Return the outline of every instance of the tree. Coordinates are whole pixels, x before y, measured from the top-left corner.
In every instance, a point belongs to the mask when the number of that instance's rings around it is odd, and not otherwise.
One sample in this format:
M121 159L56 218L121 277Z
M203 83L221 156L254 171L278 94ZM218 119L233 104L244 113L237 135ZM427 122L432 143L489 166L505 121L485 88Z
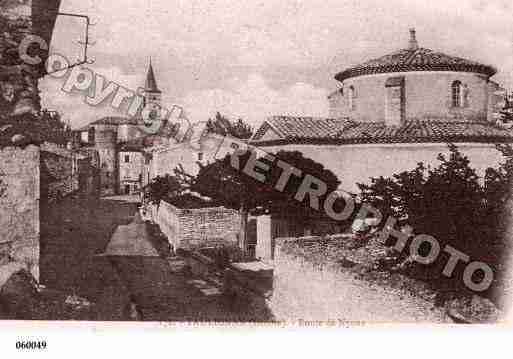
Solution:
M499 112L501 119L503 123L509 124L513 122L513 102L510 97L506 94L504 96L504 106Z
M283 170L276 165L276 160L272 163L261 157L259 161L269 164L270 170L266 172L259 171L267 178L263 183L242 171L252 153L248 152L238 157L239 161L239 168L234 168L231 164L231 155L205 166L201 166L198 174L190 184L192 190L213 199L219 205L239 210L242 218L240 239L242 248L244 249L248 214L260 214L267 213L280 214L287 213L299 220L311 217L315 213L320 216L322 212L312 210L308 201L298 202L295 198L298 188L307 174L324 182L327 186L327 193L336 190L340 183L336 176L320 164L303 156L300 152L280 151L274 157L301 171L301 176L292 176L283 191L278 191L275 186ZM326 196L320 196L320 209Z
M252 128L241 119L240 118L234 122L230 121L226 116L222 116L218 111L213 119L209 119L207 123L206 128L208 132L218 134L224 136L230 136L235 138L244 139L248 139L252 136L253 132Z
M62 120L58 112L43 110L39 113L35 114L30 113L16 116L7 116L3 117L0 113L0 146L5 145L12 145L12 137L16 135L24 136L21 144L39 144L45 142L49 142L64 145L72 139L72 133L70 128Z
M449 156L438 154L439 165L429 169L420 162L415 169L396 174L389 178L382 177L371 179L371 185L359 184L362 194L362 200L375 206L386 216L390 215L412 226L416 234L426 234L436 237L442 249L447 244L470 256L474 260L480 260L497 269L501 263L504 245L502 229L499 225L504 210L504 206L510 195L510 189L513 182L513 149L507 145L498 145L497 149L504 154L506 161L497 168L488 168L482 183L475 171L470 165L469 159L461 153L455 145L449 144ZM440 260L429 266L419 265L412 269L413 275L421 277L445 291L461 291L461 280L446 279L442 274L445 263ZM461 278L460 272L453 276ZM396 242L391 239L390 246Z
M177 178L168 174L164 176L158 176L153 179L147 186L145 190L145 194L146 198L150 203L158 205L161 200L178 196L183 192L183 188Z

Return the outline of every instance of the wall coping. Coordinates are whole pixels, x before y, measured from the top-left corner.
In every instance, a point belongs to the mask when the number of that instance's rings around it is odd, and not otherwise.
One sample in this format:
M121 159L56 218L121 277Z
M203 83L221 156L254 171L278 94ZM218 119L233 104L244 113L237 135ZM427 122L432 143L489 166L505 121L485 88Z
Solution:
M164 204L169 207L176 212L180 214L189 214L206 213L210 212L219 211L226 213L238 213L238 211L221 206L210 207L202 208L191 208L189 209L176 207L176 206L164 200L160 200L160 204Z

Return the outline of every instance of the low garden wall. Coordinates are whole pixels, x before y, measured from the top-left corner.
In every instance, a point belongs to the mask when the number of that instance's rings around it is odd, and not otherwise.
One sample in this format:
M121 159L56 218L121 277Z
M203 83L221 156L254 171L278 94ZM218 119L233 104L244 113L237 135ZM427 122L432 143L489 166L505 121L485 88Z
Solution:
M146 216L158 224L161 230L167 237L174 250L181 248L190 249L202 247L214 246L220 244L231 246L236 246L238 242L238 235L240 231L241 221L239 213L234 210L227 209L223 207L218 207L195 209L180 209L162 200L159 206L151 205L146 208Z

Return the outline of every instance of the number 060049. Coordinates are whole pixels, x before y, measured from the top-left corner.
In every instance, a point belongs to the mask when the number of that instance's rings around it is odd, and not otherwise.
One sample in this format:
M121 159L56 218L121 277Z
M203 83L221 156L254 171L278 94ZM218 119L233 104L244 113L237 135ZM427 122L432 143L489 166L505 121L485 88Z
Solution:
M42 350L46 349L47 345L46 341L17 341L16 344L16 349L23 350Z

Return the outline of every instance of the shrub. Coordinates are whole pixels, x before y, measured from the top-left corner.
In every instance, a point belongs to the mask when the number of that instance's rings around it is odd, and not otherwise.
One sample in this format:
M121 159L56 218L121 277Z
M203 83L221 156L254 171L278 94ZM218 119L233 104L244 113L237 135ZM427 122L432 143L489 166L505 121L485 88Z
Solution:
M163 199L180 195L183 189L179 181L173 176L168 174L164 176L157 176L146 186L144 194L145 196L145 200L153 204L158 205L162 199Z
M435 237L443 249L446 243L470 256L471 260L478 260L487 263L496 273L503 260L505 244L503 219L504 205L509 197L513 174L513 149L507 145L498 145L497 149L505 156L506 161L497 168L488 168L481 183L468 158L461 153L455 145L449 144L449 157L442 154L438 154L439 166L428 169L423 163L419 163L415 169L398 173L389 178L372 178L369 185L359 184L362 200L380 209L385 219L390 215L395 217L402 224L407 224L413 226L415 234L428 234ZM404 268L410 274L428 281L443 291L451 292L464 290L461 278L463 266L458 266L451 280L443 276L442 271L447 261L440 259L428 266L412 263ZM403 259L408 256L407 249L401 254ZM393 245L396 239L390 238L388 245ZM440 257L447 259L448 255L441 252Z

